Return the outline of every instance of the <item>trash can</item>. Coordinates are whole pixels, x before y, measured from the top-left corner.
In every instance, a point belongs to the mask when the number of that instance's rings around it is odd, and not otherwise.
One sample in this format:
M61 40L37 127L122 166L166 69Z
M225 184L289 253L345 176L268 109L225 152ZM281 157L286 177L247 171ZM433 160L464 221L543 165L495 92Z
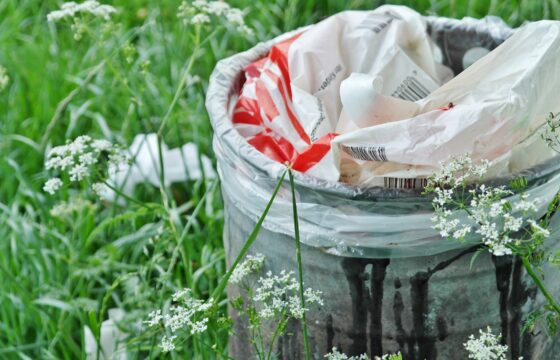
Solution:
M502 333L503 342L509 346L511 359L554 359L560 348L560 341L551 339L543 332L523 333L522 326L529 313L545 301L526 274L520 261L509 256L494 257L487 253L478 256L471 269L471 257L477 248L441 238L431 227L432 204L418 189L373 188L359 189L340 183L332 183L295 172L305 286L323 291L326 304L309 312L308 321L312 357L319 360L335 346L348 355L367 354L371 357L401 350L404 359L467 359L463 344L469 336L488 326ZM224 242L228 266L235 259L263 211L285 166L271 160L251 146L232 126L231 111L244 80L244 66L265 55L273 44L293 34L285 35L219 62L210 80L206 103L214 130L213 146L217 159L225 207ZM467 66L472 49L492 50L514 31L497 18L490 17L480 20L468 18L461 20L427 17L429 34L442 51L443 62L457 74ZM287 181L281 189L250 252L265 254L265 271L297 270L290 189ZM550 198L560 186L560 162L556 158L522 173L529 181L528 192L534 196ZM292 323L288 332L294 333L278 340L276 351L280 359L304 359L303 341L298 323ZM230 356L237 359L249 358L253 351L244 319L236 319L235 334L230 340ZM547 279L549 287L556 293L560 290L560 279ZM239 290L230 285L229 296L235 296ZM559 233L552 231L551 241L556 241ZM555 229L560 222L556 217L553 222Z

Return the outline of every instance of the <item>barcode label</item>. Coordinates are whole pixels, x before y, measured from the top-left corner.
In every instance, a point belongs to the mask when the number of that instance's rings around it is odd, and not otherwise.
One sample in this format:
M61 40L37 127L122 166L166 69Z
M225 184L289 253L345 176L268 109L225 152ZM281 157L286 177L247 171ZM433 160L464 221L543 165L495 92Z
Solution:
M383 146L349 146L343 145L343 150L351 156L357 159L371 161L384 161L384 162L388 161L386 154L385 147Z
M407 76L400 86L390 95L404 100L415 101L422 99L429 95L430 91L423 85L413 76Z
M427 185L429 179L423 178L398 178L384 177L384 188L411 189L424 189Z

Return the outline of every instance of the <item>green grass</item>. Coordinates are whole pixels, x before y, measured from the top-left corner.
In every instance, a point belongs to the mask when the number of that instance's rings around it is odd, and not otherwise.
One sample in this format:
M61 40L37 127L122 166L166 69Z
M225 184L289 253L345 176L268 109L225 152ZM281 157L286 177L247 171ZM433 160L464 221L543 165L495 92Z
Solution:
M215 290L225 270L222 242L223 212L218 186L203 180L176 185L168 193L171 208L180 207L179 218L171 218L168 211L152 212L99 202L79 189L67 189L54 197L46 196L41 187L48 176L43 169L45 148L83 134L106 138L128 145L136 134L157 131L172 102L182 73L192 54L192 39L175 16L180 0L147 1L133 0L111 2L121 11L113 18L117 26L104 43L96 44L87 37L76 43L68 26L47 24L46 14L60 5L61 1L3 0L0 4L0 64L8 69L10 84L0 96L0 359L74 359L83 357L83 328L85 324L95 330L106 317L106 309L113 307L125 308L129 326L125 331L137 335L141 333L132 325L145 318L147 312L168 297L172 288L192 287L198 297L207 297ZM198 145L202 153L212 156L211 130L203 104L207 81L216 61L252 46L253 42L268 39L285 31L314 22L344 9L368 9L381 5L381 1L363 0L271 1L236 0L230 4L246 9L248 22L256 33L254 41L248 41L228 32L222 32L211 40L195 60L192 70L203 81L185 89L170 114L162 135L171 148L190 141ZM476 1L451 0L447 1L391 1L411 6L423 13L452 17L498 15L514 26L531 19L560 18L560 0ZM176 358L214 358L214 351L200 344L187 342ZM64 219L51 216L48 211L59 202L81 199L82 206ZM136 197L144 201L161 202L160 190L146 185L137 190ZM218 352L223 352L228 334L211 330L206 342L219 344ZM128 63L122 49L126 43L133 43L138 51L132 63ZM151 341L138 341L133 344L140 358L149 352ZM157 238L159 224L174 224L180 236L166 232ZM86 84L85 79L105 57L111 59ZM151 62L146 73L141 68L146 60Z

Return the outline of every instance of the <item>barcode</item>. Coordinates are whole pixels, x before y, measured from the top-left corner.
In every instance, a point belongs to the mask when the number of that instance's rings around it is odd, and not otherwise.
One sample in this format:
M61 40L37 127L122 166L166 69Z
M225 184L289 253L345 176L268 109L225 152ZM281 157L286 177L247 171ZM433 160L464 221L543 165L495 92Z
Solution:
M403 99L403 100L416 101L426 97L430 94L430 91L423 86L415 77L411 76L407 76L403 82L391 95L391 96Z
M413 189L424 189L427 185L429 179L423 178L398 178L384 177L384 188Z
M343 150L351 156L357 159L363 160L374 161L388 161L385 150L385 146L349 146L343 145Z

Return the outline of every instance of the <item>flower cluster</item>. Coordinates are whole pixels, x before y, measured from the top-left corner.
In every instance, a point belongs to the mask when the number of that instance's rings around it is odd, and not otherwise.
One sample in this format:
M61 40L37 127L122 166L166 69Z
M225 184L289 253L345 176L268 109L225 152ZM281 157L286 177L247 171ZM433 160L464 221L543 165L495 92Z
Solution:
M260 271L264 263L265 257L261 254L256 255L248 255L244 262L240 263L234 270L229 280L232 284L239 284L245 277L251 273Z
M7 73L7 69L4 67L0 65L0 91L1 91L7 87L10 79Z
M252 31L245 23L243 13L240 9L231 7L228 3L221 1L215 1L197 0L190 3L183 1L178 10L178 17L182 20L185 25L206 25L211 23L212 18L222 21L231 26L243 35L251 35Z
M47 20L51 22L56 22L66 18L70 18L72 19L79 15L88 14L102 19L108 21L112 14L116 13L116 10L113 6L101 4L95 0L87 0L84 2L79 4L74 2L67 2L61 5L61 9L50 12L47 16Z
M369 356L364 354L357 356L349 356L343 353L339 352L337 348L333 347L330 353L327 354L323 357L329 360L370 360ZM386 354L380 357L375 356L374 360L402 360L402 356L400 352L396 354Z
M285 314L290 317L297 319L303 318L304 313L309 310L301 306L299 294L299 284L296 279L293 271L288 272L283 269L279 275L273 275L270 270L264 277L259 278L258 282L259 286L256 288L254 299L259 305L259 315L264 319L273 319L281 314ZM304 292L304 297L306 304L315 304L324 305L321 296L322 292L307 288Z
M62 202L54 206L49 212L51 216L56 217L63 218L61 217L71 216L75 213L79 212L86 208L91 207L92 209L95 205L91 202L87 200L82 199L78 197L66 202Z
M174 334L181 330L188 329L191 334L199 334L206 331L209 319L205 315L212 306L212 299L205 301L193 298L191 293L191 289L184 289L176 292L172 297L173 303L164 315L160 309L151 312L145 322L149 327L162 326L167 331ZM163 351L170 351L176 348L174 342L176 335L170 336L163 336L160 345Z
M451 238L461 241L469 234L473 232L481 236L483 242L495 256L512 254L511 245L519 242L512 237L524 227L530 227L535 235L546 237L550 234L533 220L529 219L537 210L541 199L529 199L528 194L520 194L517 201L512 204L507 198L515 194L504 187L489 187L483 184L476 184L472 189L467 189L467 181L474 178L482 178L488 169L488 162L476 166L469 157L464 156L453 160L448 165L442 165L442 171L430 178L426 190L435 194L433 204L435 212L432 221L442 237ZM457 208L465 210L466 218L457 211L452 211Z
M468 359L483 360L506 360L508 347L500 344L501 338L501 334L497 335L492 334L491 328L487 327L487 331L479 330L480 335L477 339L474 335L469 335L469 340L463 344L469 355Z
M446 163L440 164L440 171L428 179L428 189L444 185L449 188L454 189L466 185L468 181L474 178L482 178L486 173L490 164L487 160L483 160L478 164L474 164L471 157L467 155L463 155L451 159Z
M62 174L66 174L71 182L78 182L83 180L93 178L95 166L98 162L106 157L109 169L109 172L114 171L123 163L128 161L128 157L115 146L106 140L93 139L86 135L78 137L73 141L66 144L52 148L47 155L45 166L47 170L55 170ZM63 182L59 177L55 177L48 180L42 189L52 195L63 186ZM106 191L104 183L96 183L92 187L97 194Z
M113 6L101 4L97 1L93 0L88 0L82 3L69 2L62 4L60 10L51 11L47 16L47 20L50 22L57 22L64 19L68 19L72 21L71 28L73 32L73 36L76 41L79 41L88 30L88 24L90 20L99 19L109 25L110 16L118 11Z

